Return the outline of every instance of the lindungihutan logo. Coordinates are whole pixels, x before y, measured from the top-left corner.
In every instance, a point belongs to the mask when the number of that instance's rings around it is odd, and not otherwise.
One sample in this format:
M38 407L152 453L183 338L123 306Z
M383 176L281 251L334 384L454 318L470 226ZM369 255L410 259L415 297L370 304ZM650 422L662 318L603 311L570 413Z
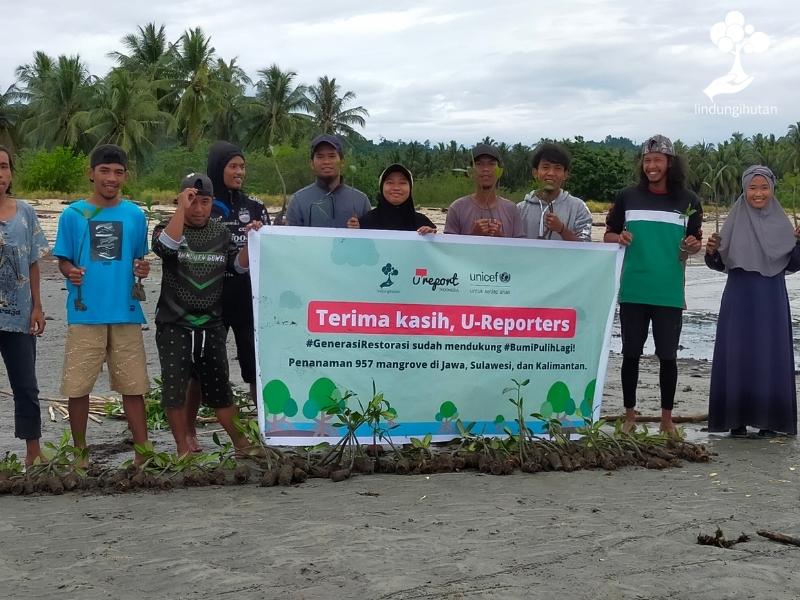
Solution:
M742 55L762 53L768 49L770 44L769 36L761 32L757 32L752 24L747 24L744 15L738 11L732 11L727 13L724 21L714 24L710 31L710 38L719 50L733 56L733 62L728 73L713 80L703 91L712 102L716 96L726 94L735 94L747 88L753 81L754 77L746 73L742 61Z
M395 283L391 278L398 276L399 272L391 263L387 263L383 268L382 266L381 272L386 276L386 280L380 284L380 288L386 288L391 287Z

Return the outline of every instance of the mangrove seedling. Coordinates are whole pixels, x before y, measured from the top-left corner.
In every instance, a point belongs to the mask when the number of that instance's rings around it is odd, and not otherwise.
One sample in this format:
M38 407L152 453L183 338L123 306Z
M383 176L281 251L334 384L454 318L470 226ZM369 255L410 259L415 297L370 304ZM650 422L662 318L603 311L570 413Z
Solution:
M230 441L222 443L217 432L212 433L212 440L218 449L208 453L208 461L212 464L221 467L221 468L231 470L236 468L236 461L234 457L234 449L232 444Z
M6 452L3 459L0 462L0 475L5 475L6 477L10 477L22 474L24 471L24 466L19 460L16 454L12 453Z
M268 468L272 468L273 460L280 462L283 458L283 453L279 450L264 443L258 423L255 419L242 419L237 413L233 420L235 428L247 441L250 449L264 449L263 455L259 457L257 453L249 452L247 457L253 460L263 459L266 463Z
M431 455L430 450L432 439L432 434L428 433L421 439L413 437L410 438L411 447L412 451L418 451L420 455L421 459L430 458Z
M342 408L338 403L330 407L327 412L331 416L339 419L331 425L338 430L344 430L342 437L330 450L326 456L320 461L320 466L331 464L342 467L346 454L350 464L345 469L352 469L356 456L363 456L362 451L357 435L357 431L366 421L363 413L347 407L347 400L355 395L353 392L347 391L342 399L346 407Z
M86 465L88 461L88 448L77 448L70 443L70 431L64 431L56 445L52 442L45 442L42 453L45 458L45 462L38 462L28 468L28 472L32 475L49 476L53 475L60 476L73 472L84 478L86 474Z
M681 214L684 224L684 233L679 245L679 261L684 262L688 259L689 253L685 241L688 231L688 226L689 218L698 211L690 205L688 205L685 211Z
M377 454L378 441L386 441L394 451L396 455L398 452L391 439L390 431L398 426L395 424L389 424L397 418L397 412L385 398L382 392L378 393L373 379L372 386L373 396L365 408L359 399L359 402L366 423L372 431L372 449ZM383 424L384 420L389 426L387 427Z
M515 397L508 398L509 402L515 407L517 413L516 418L516 422L518 426L518 433L516 437L516 441L519 457L520 465L527 463L527 445L532 438L532 434L526 424L524 410L524 399L522 395L522 388L526 386L530 383L529 378L521 381L512 378L515 387L506 387L502 392L504 395L515 391ZM515 438L512 432L506 427L506 433L511 438Z

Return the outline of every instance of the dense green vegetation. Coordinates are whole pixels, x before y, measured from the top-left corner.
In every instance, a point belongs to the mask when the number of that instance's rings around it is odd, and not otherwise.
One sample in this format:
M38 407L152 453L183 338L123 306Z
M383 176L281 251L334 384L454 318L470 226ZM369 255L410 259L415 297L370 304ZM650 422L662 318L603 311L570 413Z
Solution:
M415 198L419 205L444 206L470 190L468 148L455 142L367 140L359 133L370 113L356 103L355 93L341 89L334 76L321 75L310 85L301 84L297 73L272 64L258 71L254 80L233 59L219 58L208 35L200 28L187 30L175 43L167 39L164 27L149 23L121 39L121 49L109 53L117 65L102 77L90 73L79 55L53 57L39 51L16 70L16 80L0 97L0 142L13 148L18 160L17 194L52 192L67 194L86 192L86 156L97 143L119 143L132 158L132 176L126 193L144 200L173 193L184 173L204 170L207 146L215 139L226 139L242 145L248 154L248 190L277 202L283 193L282 175L288 194L310 182L308 139L320 132L340 134L347 142L346 179L374 198L380 171L391 162L402 162L416 174ZM739 133L718 144L675 145L687 160L690 186L707 202L727 204L738 196L740 173L753 162L769 165L781 180L780 195L785 205L795 202L800 174L800 123L794 123L782 137L758 134L748 139ZM637 148L631 139L608 136L598 143L578 137L561 141L572 151L574 161L568 189L584 199L608 203L619 189L634 181ZM504 160L503 193L514 200L533 187L530 171L530 152L537 142L510 144L484 139L497 145Z

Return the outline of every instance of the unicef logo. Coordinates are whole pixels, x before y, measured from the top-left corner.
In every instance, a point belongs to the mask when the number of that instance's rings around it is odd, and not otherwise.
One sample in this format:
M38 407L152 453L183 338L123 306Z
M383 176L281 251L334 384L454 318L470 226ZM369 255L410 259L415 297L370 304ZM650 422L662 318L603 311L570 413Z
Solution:
M497 284L499 283L506 284L510 283L511 275L509 272L498 272L493 273L479 272L470 273L470 281L479 284Z

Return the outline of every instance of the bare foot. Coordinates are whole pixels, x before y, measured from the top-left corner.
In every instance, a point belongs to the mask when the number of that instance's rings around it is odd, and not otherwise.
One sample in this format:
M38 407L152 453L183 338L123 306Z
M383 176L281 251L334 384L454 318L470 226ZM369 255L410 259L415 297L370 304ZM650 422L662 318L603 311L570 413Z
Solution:
M673 439L678 439L680 436L678 431L673 422L671 420L667 421L661 421L659 431L665 434L669 437Z
M191 434L187 436L187 444L190 452L195 453L202 453L203 449L199 442L199 441L195 435Z
M84 457L76 456L74 462L74 467L81 469L88 469L89 465L89 457L87 452ZM77 450L83 450L85 449L77 447Z
M635 420L630 420L626 419L623 423L622 428L622 432L628 434L635 430L636 426L636 424Z
M40 465L47 462L47 458L42 452L39 439L32 439L30 440L26 440L26 451L25 466L28 467L32 466L38 459Z
M38 454L34 455L29 455L31 454L26 455L25 462L25 467L30 467L36 464L41 464L43 465L49 463L46 457L43 453L39 452Z

